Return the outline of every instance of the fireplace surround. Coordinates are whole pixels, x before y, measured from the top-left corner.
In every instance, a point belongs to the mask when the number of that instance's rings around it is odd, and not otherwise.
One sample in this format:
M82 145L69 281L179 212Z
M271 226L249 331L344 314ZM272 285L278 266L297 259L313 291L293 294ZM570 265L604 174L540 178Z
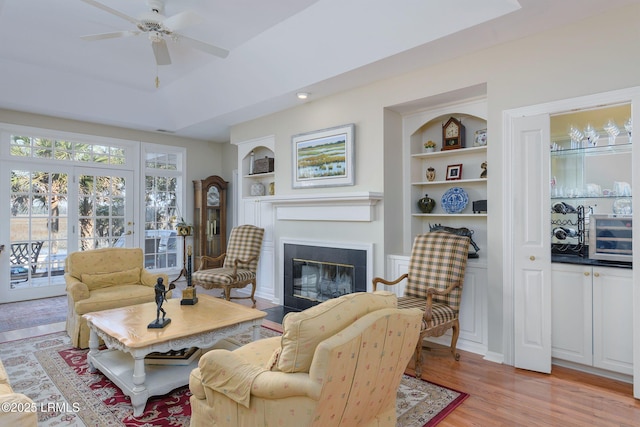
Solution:
M312 242L283 242L283 273L284 285L283 294L284 306L292 309L303 310L324 301L349 293L367 291L367 283L370 282L371 245L350 245Z

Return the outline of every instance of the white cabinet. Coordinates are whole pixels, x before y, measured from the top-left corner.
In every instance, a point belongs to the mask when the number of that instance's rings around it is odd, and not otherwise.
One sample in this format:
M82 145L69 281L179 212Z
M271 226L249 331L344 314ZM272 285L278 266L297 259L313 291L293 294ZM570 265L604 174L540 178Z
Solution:
M242 216L239 218L242 224L251 224L265 229L257 274L257 281L256 296L270 300L275 300L275 277L274 273L275 257L274 228L274 221L273 206L269 201L258 198L246 198L241 201L240 212Z
M605 268L593 267L593 325L594 345L593 354L595 367L632 375L633 371L633 303L632 298L633 290L632 271L628 269Z
M558 359L624 374L631 375L633 370L632 297L632 269L626 269L584 265L553 263L552 271L552 356Z
M592 284L592 267L572 264L552 264L551 296L552 314L552 357L589 366L593 364L593 337L592 328L593 316L592 303L593 299Z
M487 341L488 333L486 320L487 294L487 265L477 260L469 260L465 273L460 312L460 334L457 348L479 354L486 354L488 346ZM393 280L408 272L410 256L402 255L390 255L387 260L387 269L390 273L388 279ZM394 286L384 287L384 290L392 291L398 296L403 296L406 280ZM429 339L429 340L448 346L451 339L450 331L442 337Z
M275 172L253 173L253 161L257 159L274 158L275 142L275 136L265 137L238 143L238 174L240 182L236 189L236 194L238 202L238 211L237 224L251 224L265 229L263 242L257 274L257 281L256 296L270 300L275 300L275 253L274 230L274 213L269 186L274 182ZM251 187L258 183L264 185L264 196L252 196Z

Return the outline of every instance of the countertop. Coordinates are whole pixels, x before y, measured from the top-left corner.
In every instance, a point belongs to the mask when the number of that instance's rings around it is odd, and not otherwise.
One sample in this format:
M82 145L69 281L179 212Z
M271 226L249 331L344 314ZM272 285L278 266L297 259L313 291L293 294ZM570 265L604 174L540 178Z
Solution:
M592 259L588 257L588 247L585 246L581 251L568 249L570 250L563 252L559 251L558 246L554 245L553 244L551 260L554 263L576 264L583 265L599 266L608 267L623 268L632 269L632 262L612 261L607 261Z

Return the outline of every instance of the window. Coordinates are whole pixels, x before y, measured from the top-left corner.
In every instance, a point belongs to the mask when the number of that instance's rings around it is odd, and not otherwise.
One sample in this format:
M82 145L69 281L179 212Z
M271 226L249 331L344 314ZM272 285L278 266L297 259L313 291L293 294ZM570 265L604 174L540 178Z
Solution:
M145 175L145 189L144 193L145 201L144 223L145 233L145 268L170 268L179 266L178 260L182 249L178 245L175 224L182 218L182 214L185 210L183 204L183 173L184 149L174 147L145 144L143 148L143 159Z
M17 135L11 135L10 142L10 155L18 157L28 157L62 161L68 161L86 163L97 163L105 165L125 165L126 151L124 147L107 145L94 143L76 142L67 140L25 136Z

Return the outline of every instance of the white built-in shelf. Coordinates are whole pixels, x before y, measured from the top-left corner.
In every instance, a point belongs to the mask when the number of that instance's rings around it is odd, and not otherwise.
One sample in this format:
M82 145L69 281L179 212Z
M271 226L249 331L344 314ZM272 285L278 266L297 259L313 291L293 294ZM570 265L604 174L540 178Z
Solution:
M427 158L443 157L468 154L486 152L487 150L487 146L479 146L477 147L463 148L459 149L440 151L431 152L427 152L412 154L411 157L416 158Z
M242 176L245 178L252 179L258 179L266 177L272 177L276 174L273 172L267 172L265 173L261 173L246 175Z
M479 213L481 214L473 213L467 213L451 214L444 212L440 213L413 213L412 216L417 217L487 217L487 213Z
M487 178L477 178L475 179L469 179L437 181L429 181L415 182L410 185L416 186L433 185L442 185L444 184L454 186L459 186L459 184L487 183Z

